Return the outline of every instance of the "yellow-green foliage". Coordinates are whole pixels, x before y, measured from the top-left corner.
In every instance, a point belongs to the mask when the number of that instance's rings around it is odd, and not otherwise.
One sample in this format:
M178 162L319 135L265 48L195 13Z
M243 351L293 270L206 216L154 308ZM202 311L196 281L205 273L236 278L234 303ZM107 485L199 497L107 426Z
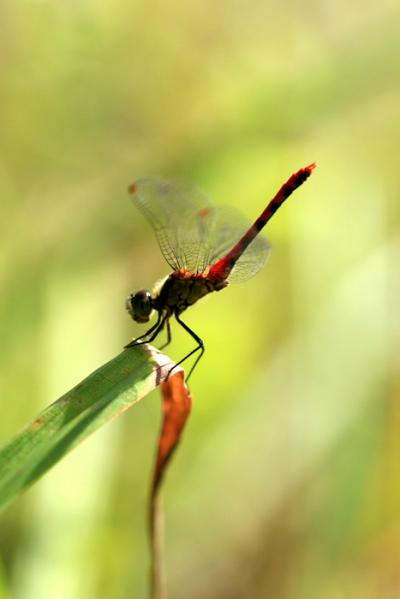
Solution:
M4 442L39 411L113 356L142 329L130 320L123 306L126 295L134 289L147 288L169 272L148 225L128 200L127 185L136 178L152 174L189 179L211 194L216 202L235 205L253 220L282 182L297 168L317 160L318 170L266 227L274 251L264 270L247 283L210 296L187 312L186 321L204 339L207 351L191 381L194 403L192 417L167 479L165 492L168 584L172 599L338 599L391 599L400 596L399 381L399 131L399 7L394 0L376 2L200 2L63 2L3 0L0 10L0 159L1 243L0 265L1 395L0 441ZM147 580L146 504L159 417L159 399L157 394L89 439L0 517L0 596L22 599L119 599L144 597ZM175 327L171 356L178 358L191 348L191 340Z

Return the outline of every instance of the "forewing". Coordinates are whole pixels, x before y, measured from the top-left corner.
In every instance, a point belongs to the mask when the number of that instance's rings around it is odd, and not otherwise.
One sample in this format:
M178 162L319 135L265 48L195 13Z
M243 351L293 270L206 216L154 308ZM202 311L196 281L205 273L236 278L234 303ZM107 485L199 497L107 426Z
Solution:
M154 230L161 250L166 260L173 270L180 268L185 268L193 272L202 272L209 263L211 251L210 242L210 231L214 229L214 211L210 200L197 188L186 183L167 181L160 178L153 177L139 180L131 186L132 197L135 204L144 215Z
M210 242L213 248L210 258L210 264L214 264L226 255L242 237L251 225L243 216L241 213L232 207L219 207L214 210L214 218L210 235L213 239ZM229 282L236 283L242 282L247 280L254 276L264 265L268 257L271 250L271 246L265 237L258 235L248 246L236 263L228 278Z
M154 177L139 180L131 186L132 197L134 202L153 228L161 250L166 260L173 270L184 268L192 272L202 272L227 254L248 229L250 225L238 211L231 207L215 207L205 194L192 185L180 182L168 181ZM230 282L242 282L254 276L264 264L270 251L270 245L264 237L257 236L250 244L236 263L228 278Z

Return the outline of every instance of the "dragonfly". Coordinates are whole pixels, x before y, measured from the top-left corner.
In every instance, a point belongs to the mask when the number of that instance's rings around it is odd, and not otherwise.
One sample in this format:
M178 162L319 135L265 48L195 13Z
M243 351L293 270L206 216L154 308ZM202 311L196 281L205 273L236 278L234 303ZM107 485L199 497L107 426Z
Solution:
M171 317L194 339L196 346L172 367L168 373L166 379L176 367L194 354L198 354L188 374L188 380L205 351L204 341L180 318L183 312L209 293L223 290L228 284L248 280L262 268L270 252L270 243L259 234L275 213L293 192L308 179L317 164L313 163L293 173L280 188L254 223L250 227L240 213L231 207L213 205L206 195L192 185L179 182L169 181L156 177L143 178L130 185L129 190L134 203L152 227L162 254L173 271L151 291L143 289L129 295L126 301L127 311L136 323L147 323L156 314L156 321L146 332L130 342L124 347L129 348L151 342L166 328L167 341L159 349L166 347L171 341Z

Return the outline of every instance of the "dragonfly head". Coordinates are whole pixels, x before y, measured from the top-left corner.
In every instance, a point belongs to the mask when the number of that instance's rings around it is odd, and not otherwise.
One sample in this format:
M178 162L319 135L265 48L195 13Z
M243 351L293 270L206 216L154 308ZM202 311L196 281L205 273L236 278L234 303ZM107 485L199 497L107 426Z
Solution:
M140 290L134 294L130 294L126 301L126 308L133 320L139 323L144 323L149 321L153 308L153 300L152 296L150 292L146 290Z

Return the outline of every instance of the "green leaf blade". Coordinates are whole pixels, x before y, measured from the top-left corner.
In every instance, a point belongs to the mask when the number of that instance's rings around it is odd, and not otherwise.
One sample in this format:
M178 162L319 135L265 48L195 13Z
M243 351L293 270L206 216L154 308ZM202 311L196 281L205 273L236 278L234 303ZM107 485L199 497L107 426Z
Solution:
M123 352L94 372L59 399L48 407L30 424L0 449L0 510L14 499L16 495L32 484L82 440L109 421L128 409L155 388L172 365L171 360L153 348L148 346L131 348Z

